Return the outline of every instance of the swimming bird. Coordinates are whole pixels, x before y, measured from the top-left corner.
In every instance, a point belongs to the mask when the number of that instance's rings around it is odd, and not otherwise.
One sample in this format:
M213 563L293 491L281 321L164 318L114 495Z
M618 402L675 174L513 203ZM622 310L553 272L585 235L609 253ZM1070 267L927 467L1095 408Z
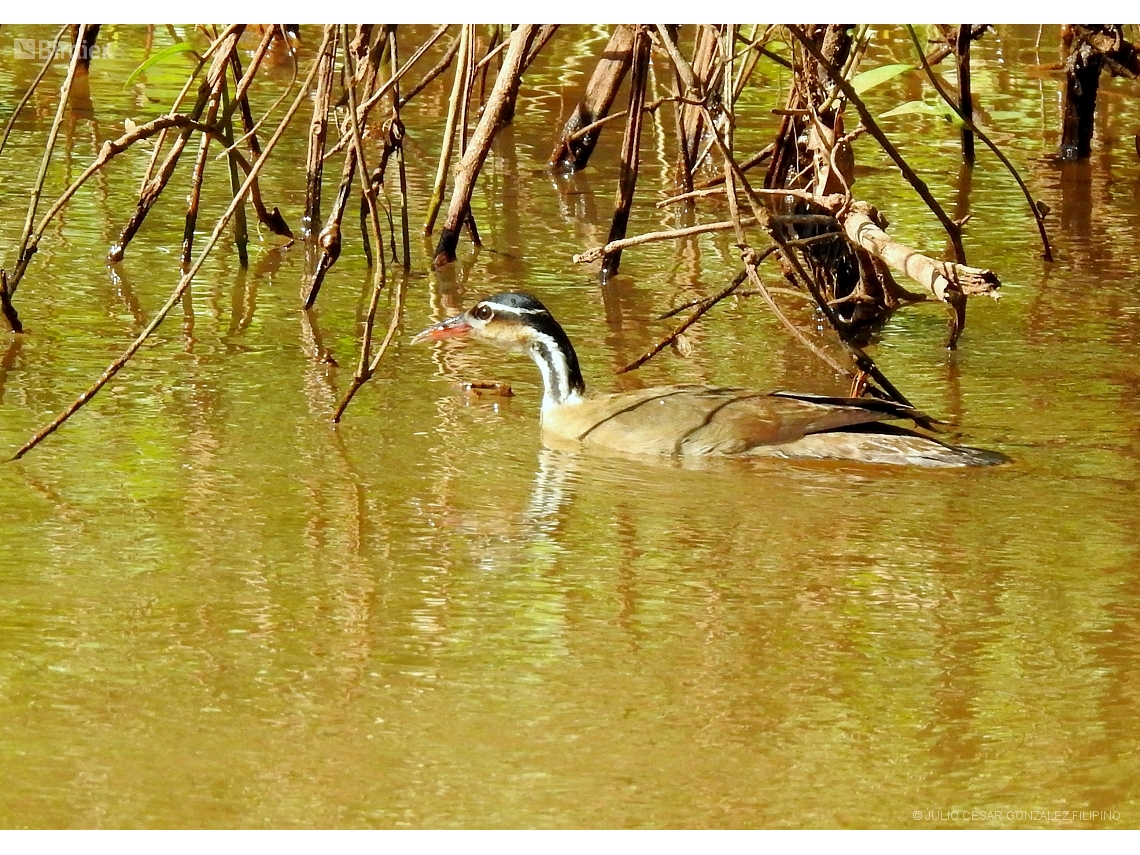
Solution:
M694 385L674 385L608 394L588 394L574 348L564 330L539 299L524 293L502 293L479 300L470 310L427 328L413 337L413 344L462 337L488 342L502 349L529 354L542 374L544 390L540 416L546 445L571 445L637 455L773 457L777 458L850 460L868 463L946 467L988 465L1006 461L1002 454L946 444L909 428L883 423L884 419L923 419L915 409L875 398L855 398Z

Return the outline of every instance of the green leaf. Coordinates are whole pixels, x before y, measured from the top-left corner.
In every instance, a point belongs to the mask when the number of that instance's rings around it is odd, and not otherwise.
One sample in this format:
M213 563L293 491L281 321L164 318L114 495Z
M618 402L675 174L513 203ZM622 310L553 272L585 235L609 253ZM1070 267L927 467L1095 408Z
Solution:
M940 118L958 127L963 127L964 123L956 113L947 105L941 102L934 104L927 103L923 101L909 101L882 114L878 118L883 118L906 115L922 115Z
M911 64L891 64L882 66L859 73L852 79L851 84L857 94L861 95L872 88L914 68Z
M124 90L137 80L147 69L176 55L192 50L192 45L187 42L180 42L169 47L150 57L146 60L133 71L127 79L123 86Z

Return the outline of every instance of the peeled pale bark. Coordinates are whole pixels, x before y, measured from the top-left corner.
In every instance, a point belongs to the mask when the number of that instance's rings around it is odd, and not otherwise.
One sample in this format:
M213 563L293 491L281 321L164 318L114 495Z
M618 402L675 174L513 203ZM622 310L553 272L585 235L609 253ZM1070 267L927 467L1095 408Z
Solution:
M952 303L959 297L984 294L996 297L1001 282L991 270L975 268L952 262L937 260L924 255L892 239L880 226L878 212L867 203L854 202L848 213L839 217L847 237L895 270L905 274L921 285L927 294L942 302Z

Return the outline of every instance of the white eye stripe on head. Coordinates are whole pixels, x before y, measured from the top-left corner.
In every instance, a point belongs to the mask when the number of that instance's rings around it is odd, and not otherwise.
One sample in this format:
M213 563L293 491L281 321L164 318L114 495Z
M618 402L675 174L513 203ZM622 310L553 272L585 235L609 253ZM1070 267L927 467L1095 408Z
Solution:
M478 305L487 307L496 312L531 315L542 314L549 314L545 309L528 308L509 306L488 301L484 301Z

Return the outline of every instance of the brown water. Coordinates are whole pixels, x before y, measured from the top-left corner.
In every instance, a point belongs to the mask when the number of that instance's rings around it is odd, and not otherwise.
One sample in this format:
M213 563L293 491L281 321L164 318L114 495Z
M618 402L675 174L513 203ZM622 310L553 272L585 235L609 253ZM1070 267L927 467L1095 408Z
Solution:
M428 270L429 242L416 249L404 332L336 430L327 418L351 376L367 279L355 227L321 294L315 328L298 309L305 250L254 246L248 272L226 246L208 263L188 302L108 388L54 437L19 463L0 465L0 825L7 827L570 827L1099 827L1140 825L1140 502L1140 309L1136 82L1104 79L1094 156L1088 165L1058 166L1058 75L1027 67L1055 61L1056 29L1007 28L978 45L975 90L994 135L1048 205L1057 261L1046 265L1016 186L987 152L970 177L959 171L957 131L933 118L883 123L950 209L969 195L969 258L1003 277L1003 301L974 303L959 352L946 353L944 311L922 306L897 314L870 352L918 406L955 422L952 438L1007 453L1015 462L996 469L945 473L828 465L718 465L692 469L544 451L537 432L538 376L531 363L470 346L408 347L410 334L479 294L519 288L541 295L576 340L588 383L605 390L681 380L835 392L843 385L789 340L757 300L722 306L690 334L690 357L666 353L634 375L611 375L669 328L654 317L683 298L721 288L737 269L728 237L627 251L620 279L605 292L570 256L606 238L619 133L608 130L590 169L568 183L550 178L544 160L606 37L602 27L563 29L526 79L518 115L484 171L474 205L486 247L439 274ZM80 192L47 236L16 298L29 335L0 335L0 448L6 456L90 383L150 318L177 282L183 189L166 194L117 268L102 262L133 201L149 152L136 151ZM93 64L90 105L72 112L48 184L57 193L123 125L161 114L186 69L176 61L124 89L122 83L145 56L141 29L118 27L99 34L113 55ZM36 97L0 163L0 246L9 267L55 100L50 86ZM884 210L899 238L938 254L946 244L935 222L867 139L860 140L858 193ZM441 80L406 114L414 210L421 223L448 83ZM303 197L304 124L296 126L262 187L296 229ZM762 65L737 142L751 152L771 138L781 74ZM0 117L5 118L39 66L12 58L10 38L55 36L48 28L4 28L0 42ZM651 200L673 164L672 117L664 112L645 135L643 197ZM461 379L510 380L514 399L466 400L452 386ZM872 91L876 113L922 93L913 74ZM904 32L889 32L866 64L911 58ZM215 162L202 224L226 204L224 170ZM641 204L630 233L673 225L675 216ZM405 57L428 30L406 32ZM323 346L342 368L313 358Z

